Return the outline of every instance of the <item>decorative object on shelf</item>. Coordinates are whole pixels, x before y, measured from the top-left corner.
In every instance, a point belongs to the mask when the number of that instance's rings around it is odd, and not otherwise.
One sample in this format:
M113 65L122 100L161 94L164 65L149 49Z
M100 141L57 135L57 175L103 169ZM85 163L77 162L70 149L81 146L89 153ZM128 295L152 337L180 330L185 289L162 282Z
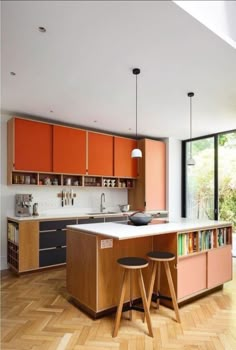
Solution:
M133 73L136 77L136 141L137 139L137 75L140 74L140 69L138 68L134 68L132 72L133 72ZM132 158L141 158L142 156L142 151L140 149L136 148L132 150L131 155Z
M45 177L44 180L44 185L51 185L51 179L49 177Z
M195 165L195 161L192 156L192 98L194 95L194 93L192 91L187 94L189 98L190 96L190 156L187 161L187 165L189 166L193 166Z
M66 185L70 186L71 184L71 178L66 178L65 181L65 185Z
M58 185L58 179L57 178L53 178L52 185Z

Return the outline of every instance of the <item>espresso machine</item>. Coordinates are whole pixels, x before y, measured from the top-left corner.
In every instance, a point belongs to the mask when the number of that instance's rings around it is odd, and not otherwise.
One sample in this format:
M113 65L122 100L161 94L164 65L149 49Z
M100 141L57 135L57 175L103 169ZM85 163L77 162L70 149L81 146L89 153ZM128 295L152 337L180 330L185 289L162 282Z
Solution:
M32 194L16 194L15 199L15 215L21 217L26 217L31 216L31 212L30 207L31 209L31 204L32 198L33 200Z

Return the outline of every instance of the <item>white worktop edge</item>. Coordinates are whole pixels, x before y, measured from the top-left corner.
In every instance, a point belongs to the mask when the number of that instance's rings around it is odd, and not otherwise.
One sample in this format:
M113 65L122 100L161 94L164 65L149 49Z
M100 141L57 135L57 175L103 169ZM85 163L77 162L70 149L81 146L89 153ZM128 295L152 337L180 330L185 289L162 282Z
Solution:
M88 232L92 234L100 235L121 240L135 238L164 234L168 233L181 232L203 229L210 229L216 227L230 226L233 224L226 221L204 220L193 220L181 218L180 219L171 221L169 223L161 224L155 224L142 226L124 225L121 223L97 223L77 225L68 225L67 229L77 230L79 231Z

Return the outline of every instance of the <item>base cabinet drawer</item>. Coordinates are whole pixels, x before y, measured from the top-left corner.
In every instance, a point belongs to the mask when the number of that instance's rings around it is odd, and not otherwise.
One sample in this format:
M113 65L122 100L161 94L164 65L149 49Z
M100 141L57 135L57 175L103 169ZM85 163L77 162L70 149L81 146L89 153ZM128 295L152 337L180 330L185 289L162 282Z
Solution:
M66 231L64 230L56 230L47 232L49 231L40 232L39 239L39 245L40 249L51 248L55 247L66 246Z
M43 267L67 262L66 261L66 247L60 247L62 248L49 249L40 251L39 254L39 267Z

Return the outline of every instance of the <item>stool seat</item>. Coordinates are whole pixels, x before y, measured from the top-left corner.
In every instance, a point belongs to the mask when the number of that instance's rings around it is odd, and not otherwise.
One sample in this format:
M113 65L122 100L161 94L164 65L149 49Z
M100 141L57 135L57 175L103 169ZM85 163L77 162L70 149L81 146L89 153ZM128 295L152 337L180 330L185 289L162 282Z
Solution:
M122 257L117 260L117 263L124 269L123 280L121 288L119 303L117 309L114 328L112 337L116 337L117 335L119 326L122 312L123 311L130 311L130 316L132 315L131 312L133 310L140 311L144 312L147 319L147 323L149 334L153 338L153 334L149 309L147 299L142 273L142 269L148 266L148 260L138 257ZM132 291L131 274L136 270L138 274L138 282L143 304L143 308L134 305L132 298ZM128 280L130 280L130 299L128 308L124 310L123 307L126 289L128 285Z
M179 312L175 291L172 278L170 269L169 262L175 260L175 256L172 252L156 251L152 251L147 254L148 258L153 262L152 272L151 277L148 294L148 308L151 304L151 301L155 301L158 309L159 305L159 299L164 299L172 301L173 306L175 311L176 317L177 322L181 323ZM160 286L161 268L161 264L163 264L171 296L171 298L160 294ZM153 294L154 283L157 276L157 292Z
M148 266L148 261L146 259L138 257L122 257L124 258L119 258L117 261L118 264L125 268L131 269L144 268Z
M151 251L153 252L149 252L147 255L151 260L164 261L170 261L175 259L175 255L173 253L160 251Z

